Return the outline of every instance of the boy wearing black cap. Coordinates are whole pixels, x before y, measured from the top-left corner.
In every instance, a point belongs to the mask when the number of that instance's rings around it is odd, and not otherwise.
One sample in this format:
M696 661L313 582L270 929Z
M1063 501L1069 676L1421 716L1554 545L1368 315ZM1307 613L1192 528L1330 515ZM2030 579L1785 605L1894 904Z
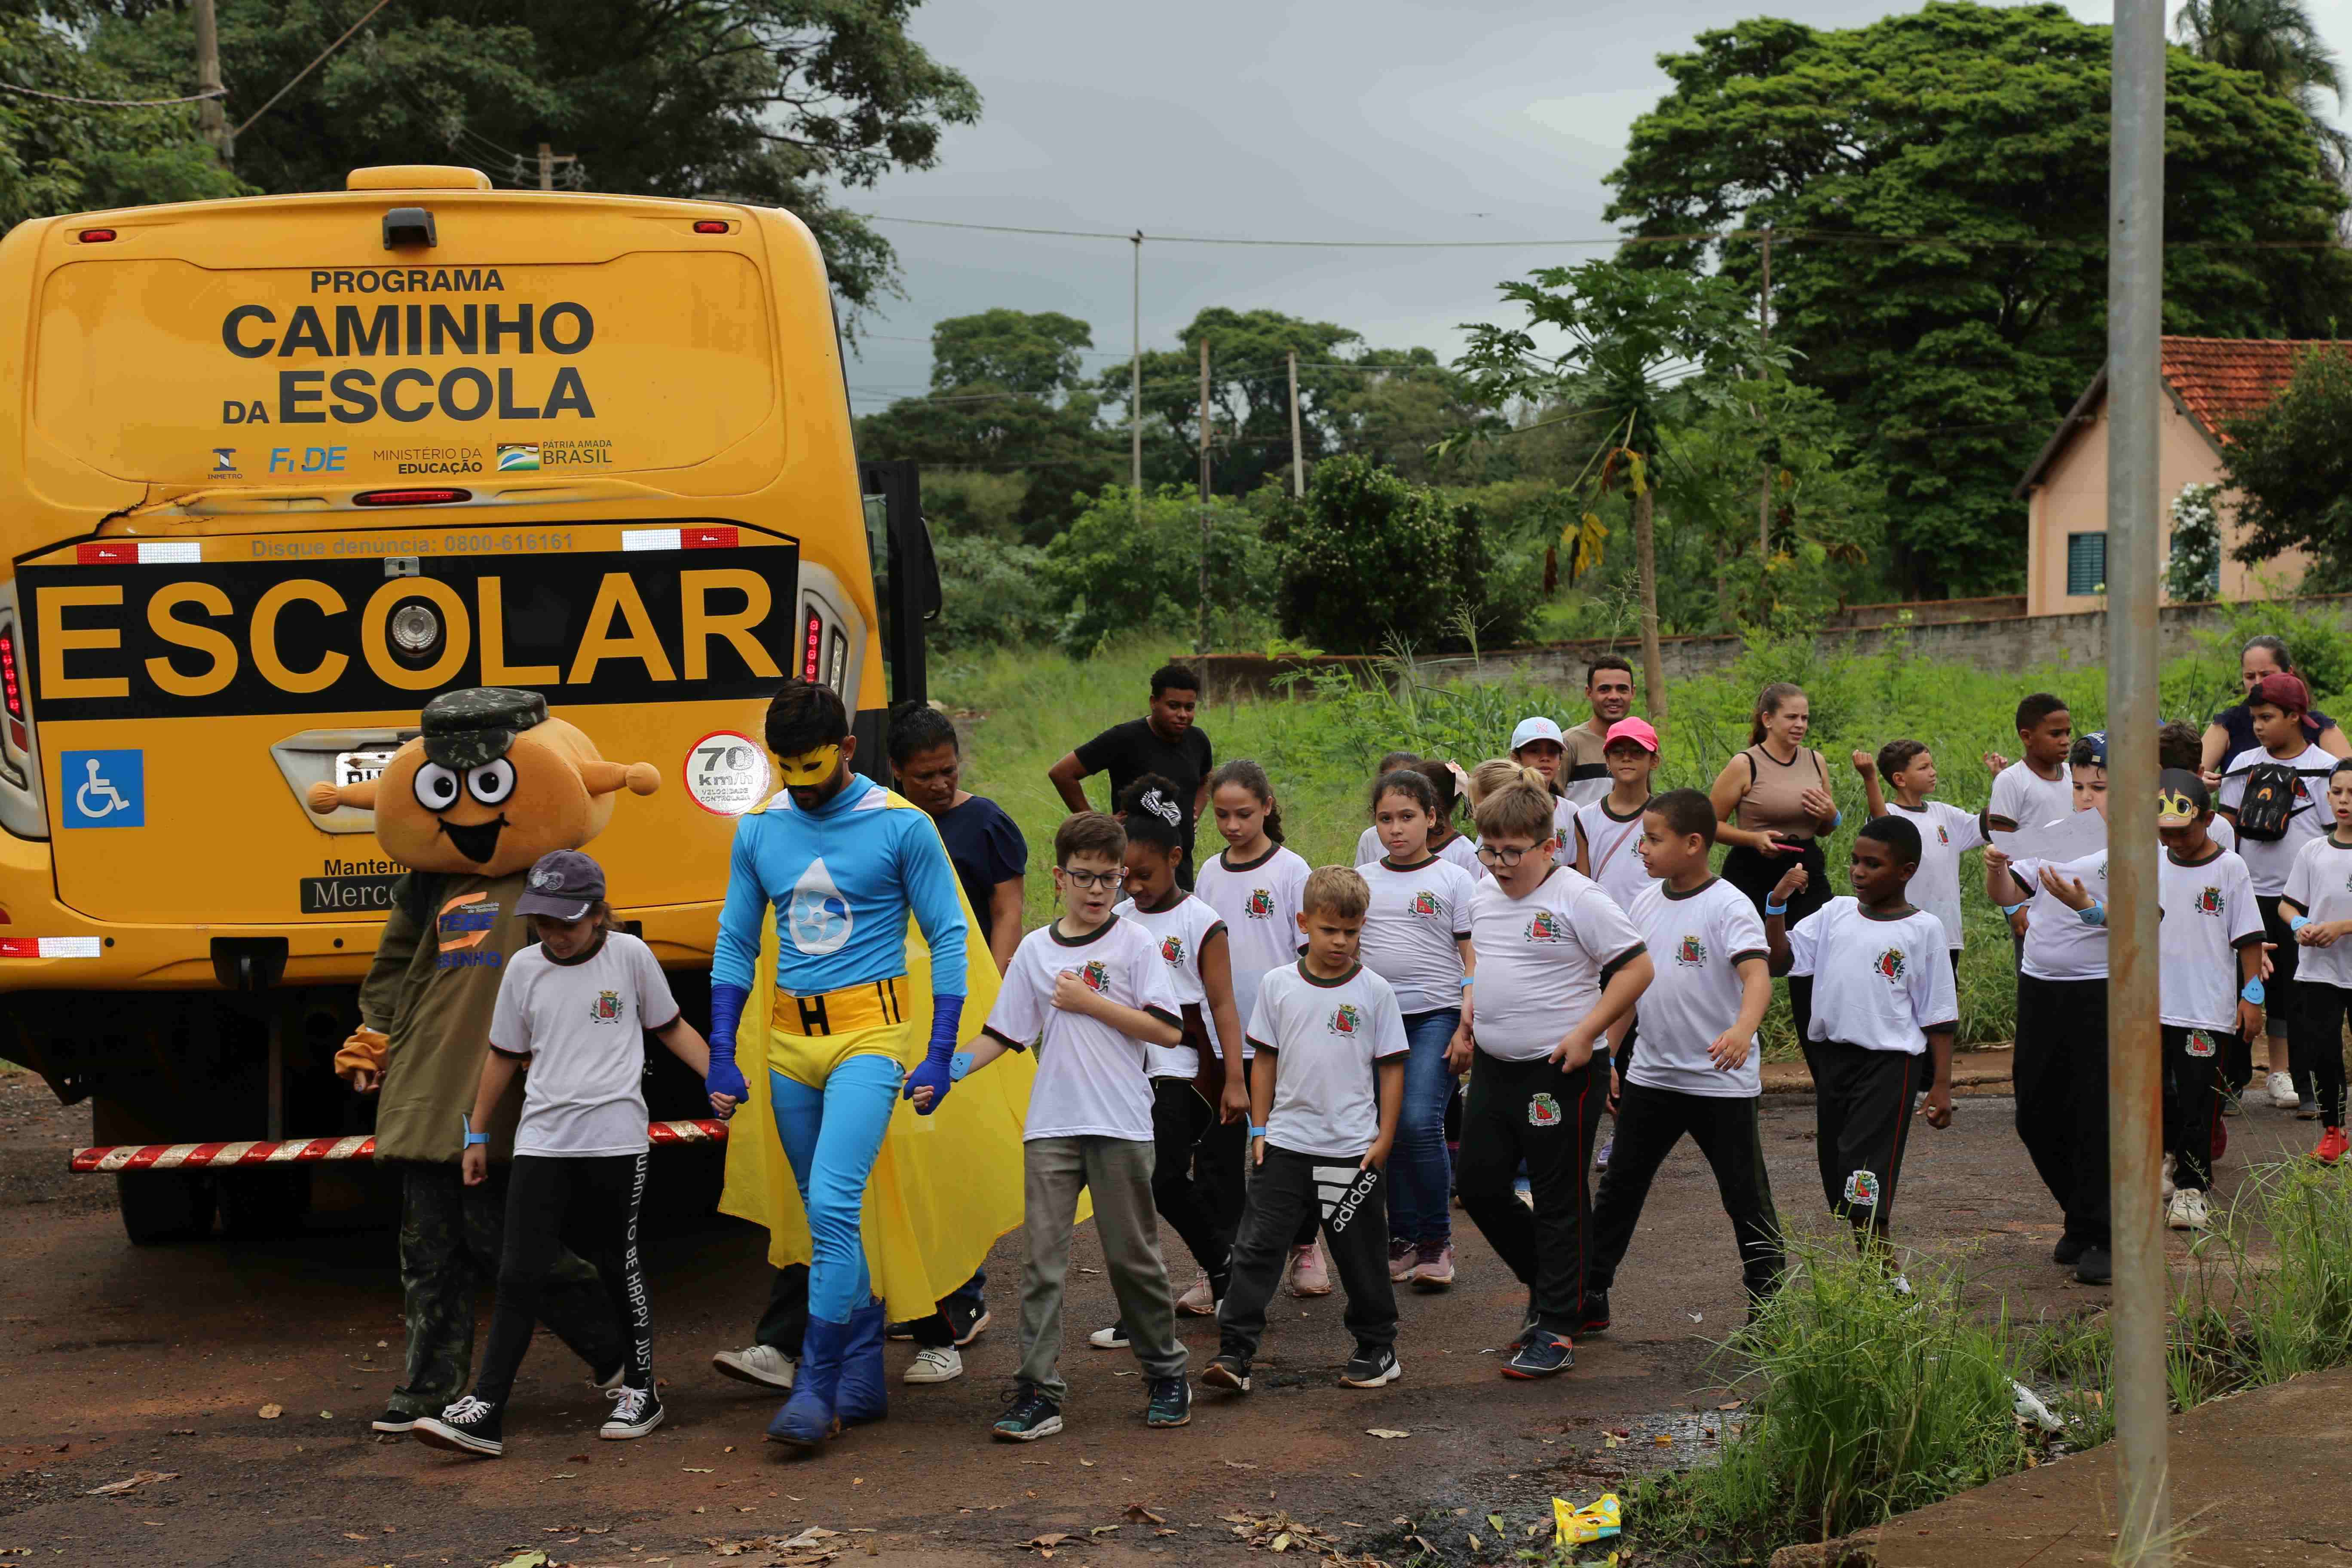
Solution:
M2208 1222L2207 1194L2221 1096L2223 1042L2231 1033L2250 1034L2260 1026L2263 923L2245 862L2210 839L2212 812L2207 787L2194 773L2170 768L2158 774L2158 826L2166 849L2158 875L2161 1036L2163 1060L2163 1143L2174 1184L2167 1220L2172 1229L2203 1229Z

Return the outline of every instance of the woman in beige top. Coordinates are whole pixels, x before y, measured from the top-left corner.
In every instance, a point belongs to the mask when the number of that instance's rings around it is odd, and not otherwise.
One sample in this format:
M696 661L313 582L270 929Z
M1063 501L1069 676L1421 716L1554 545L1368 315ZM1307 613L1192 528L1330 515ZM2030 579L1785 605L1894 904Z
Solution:
M1823 904L1830 895L1818 837L1832 828L1839 816L1822 753L1804 746L1810 721L1808 698L1801 689L1790 683L1772 683L1760 691L1752 719L1750 744L1728 761L1713 784L1709 798L1721 822L1717 839L1731 847L1720 872L1762 912L1767 895L1796 857L1809 872L1806 887L1791 896L1786 918L1791 926Z

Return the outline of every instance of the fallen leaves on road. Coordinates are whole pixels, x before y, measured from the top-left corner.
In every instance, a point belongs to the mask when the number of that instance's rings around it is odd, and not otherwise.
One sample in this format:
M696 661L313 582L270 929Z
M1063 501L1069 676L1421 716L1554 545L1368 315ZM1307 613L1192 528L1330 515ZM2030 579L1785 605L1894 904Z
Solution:
M545 1552L534 1550L519 1553L499 1564L497 1568L550 1568L551 1560Z
M1024 1549L1035 1551L1042 1559L1051 1559L1055 1553L1055 1550L1071 1539L1066 1532L1051 1532L1030 1539L1022 1543Z
M127 1493L142 1486L169 1481L178 1479L179 1472L163 1472L142 1470L126 1479L95 1488L86 1492L86 1496L112 1496Z
M276 1403L268 1403L260 1406L257 1412L258 1417L265 1420L277 1420L284 1414L282 1405Z
M1326 1531L1301 1523L1283 1512L1254 1513L1236 1511L1219 1516L1245 1544L1279 1554L1296 1550L1315 1554L1332 1568L1387 1568L1379 1559L1351 1554L1341 1542Z
M1125 1518L1130 1522L1162 1525L1166 1522L1164 1517L1141 1504L1129 1504L1125 1511Z
M1380 1428L1367 1429L1367 1435L1382 1439L1401 1439L1409 1437L1412 1434L1407 1430Z
M775 1552L786 1554L777 1561L786 1568L810 1568L834 1561L840 1555L840 1549L824 1543L840 1538L843 1532L811 1525L791 1538L771 1535L731 1541L716 1538L702 1538L716 1556L731 1557L752 1552Z
M1256 1463L1225 1459L1224 1463L1227 1468L1246 1470L1257 1468Z

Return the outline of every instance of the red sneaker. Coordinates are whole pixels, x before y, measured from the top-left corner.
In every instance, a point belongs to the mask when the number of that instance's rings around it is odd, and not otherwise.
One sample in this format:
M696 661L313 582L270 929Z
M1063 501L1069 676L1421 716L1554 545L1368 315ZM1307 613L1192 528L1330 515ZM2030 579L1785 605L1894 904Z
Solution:
M2352 1152L2352 1142L2341 1128L2330 1127L2325 1129L2321 1139L2311 1158L2324 1164L2334 1165L2340 1162L2347 1152Z

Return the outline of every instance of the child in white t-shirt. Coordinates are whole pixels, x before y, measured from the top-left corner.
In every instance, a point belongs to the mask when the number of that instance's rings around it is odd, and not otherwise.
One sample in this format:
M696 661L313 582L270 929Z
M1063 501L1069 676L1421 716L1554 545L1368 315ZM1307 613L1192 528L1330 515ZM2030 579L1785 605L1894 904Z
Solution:
M1583 1324L1582 1289L1591 1216L1587 1173L1608 1083L1592 1067L1596 1045L1628 1013L1651 979L1652 963L1633 924L1595 882L1556 861L1550 795L1529 779L1501 786L1484 796L1477 814L1481 857L1494 875L1475 890L1471 927L1478 967L1473 1029L1454 1047L1452 1067L1472 1072L1463 1115L1457 1180L1463 1207L1503 1261L1530 1289L1528 1311L1500 1370L1507 1376L1536 1379L1573 1367L1573 1339ZM1514 1178L1523 1161L1530 1179L1533 1208L1517 1200Z
M1892 1211L1917 1092L1926 1088L1925 1114L1929 1125L1941 1130L1951 1122L1951 1051L1957 1026L1957 1000L1940 921L1906 899L1921 855L1917 829L1906 819L1892 816L1869 820L1857 830L1848 863L1853 896L1832 899L1789 931L1785 905L1808 875L1801 866L1790 868L1769 896L1764 911L1772 973L1811 976L1814 984L1805 1054L1816 1090L1817 1155L1825 1199L1855 1227L1858 1245L1885 1260Z
M1346 868L1324 867L1312 873L1304 889L1298 926L1307 944L1300 961L1264 977L1247 1029L1259 1066L1253 1075L1251 1142L1255 1172L1234 1254L1231 1289L1220 1311L1221 1352L1202 1373L1202 1385L1246 1394L1252 1386L1251 1363L1265 1328L1266 1309L1301 1218L1318 1223L1348 1298L1343 1320L1356 1347L1340 1377L1347 1386L1379 1387L1397 1378L1395 1297L1388 1271L1383 1170L1396 1134L1408 1046L1394 990L1356 959L1370 894L1361 875Z
M1155 1205L1192 1255L1201 1278L1176 1303L1180 1314L1198 1297L1197 1315L1210 1315L1225 1292L1230 1241L1220 1234L1211 1184L1195 1178L1195 1159L1204 1134L1219 1121L1221 1105L1243 1123L1248 1116L1246 1079L1237 1053L1230 1061L1219 1058L1210 1041L1210 1020L1222 1038L1235 1038L1244 1031L1234 1003L1228 929L1205 901L1182 889L1176 873L1184 860L1181 796L1173 782L1149 773L1131 784L1120 803L1127 833L1125 900L1113 913L1144 929L1156 943L1183 1016L1184 1037L1177 1046L1148 1048L1148 1071L1152 1089L1155 1150L1151 1186ZM1091 1332L1088 1342L1098 1349L1122 1349L1129 1344L1124 1323Z
M1639 851L1652 879L1628 914L1651 958L1654 976L1637 1002L1639 1034L1613 1059L1616 1145L1595 1201L1593 1250L1586 1273L1581 1332L1591 1335L1610 1326L1609 1289L1628 1248L1656 1170L1686 1132L1710 1165L1738 1247L1751 1315L1777 1288L1785 1265L1759 1136L1760 1054L1756 1035L1771 996L1763 923L1745 894L1710 872L1709 857L1717 819L1706 794L1684 788L1654 796L1644 810Z
M2259 1026L2260 1011L2244 988L2260 994L2264 925L2243 859L2212 842L2207 828L2213 818L2207 786L2194 772L2167 769L2158 775L2158 826L2166 851L2158 866L2160 1031L2163 1059L2162 1142L2175 1183L2167 1216L2172 1229L2203 1229L2208 1222L2207 1198L2222 1086L2222 1040Z
M1066 1386L1058 1370L1063 1297L1080 1194L1091 1194L1097 1235L1129 1342L1148 1382L1147 1426L1176 1427L1191 1420L1186 1352L1175 1333L1172 1297L1157 1240L1150 1181L1155 1139L1148 1053L1182 1040L1180 1005L1156 942L1141 927L1111 912L1124 877L1125 832L1116 818L1082 811L1066 818L1055 834L1054 881L1063 914L1022 940L966 1070L979 1071L1004 1052L1038 1043L1038 1066L1024 1121L1024 1237L1027 1249L1020 1338L1023 1357L1012 1406L992 1426L1001 1441L1029 1442L1061 1431ZM913 1096L919 1111L928 1103L929 1089Z
M708 1073L708 1043L683 1017L657 962L644 941L612 928L604 874L591 856L567 849L550 853L535 863L514 913L530 921L538 943L517 953L501 978L478 1094L466 1131L462 1172L467 1185L482 1185L488 1174L486 1128L518 1071L528 1070L507 1194L506 1226L492 1324L474 1391L412 1429L426 1446L486 1458L502 1454L502 1416L533 1331L541 1290L565 1235L579 1237L608 1289L631 1353L604 1385L615 1403L598 1436L617 1441L645 1436L666 1417L653 1374L648 1299L635 1241L648 1152L644 1035L649 1032L699 1077ZM735 1100L713 1094L713 1113L730 1117Z
M2072 808L2069 754L2073 742L2072 715L2063 700L2052 693L2035 692L2019 701L2014 722L2022 752L2020 761L1999 768L1993 780L1986 816L1990 830L2012 831L2063 819Z
M2315 1100L2324 1131L2313 1157L2323 1164L2336 1165L2351 1149L2345 1131L2346 1085L2340 1045L2347 1010L2352 1008L2352 760L2336 761L2326 781L2326 796L2333 824L2328 833L2300 847L2281 900L2299 951L2299 1027L2305 1036L2305 1057L2315 1068Z
M1925 743L1906 739L1886 742L1874 758L1860 750L1852 753L1852 762L1864 786L1870 817L1898 814L1912 822L1922 838L1922 861L1908 895L1914 903L1937 916L1946 930L1956 987L1961 952L1965 944L1959 869L1960 855L1988 844L1985 816L1931 798L1939 784L1934 756Z

